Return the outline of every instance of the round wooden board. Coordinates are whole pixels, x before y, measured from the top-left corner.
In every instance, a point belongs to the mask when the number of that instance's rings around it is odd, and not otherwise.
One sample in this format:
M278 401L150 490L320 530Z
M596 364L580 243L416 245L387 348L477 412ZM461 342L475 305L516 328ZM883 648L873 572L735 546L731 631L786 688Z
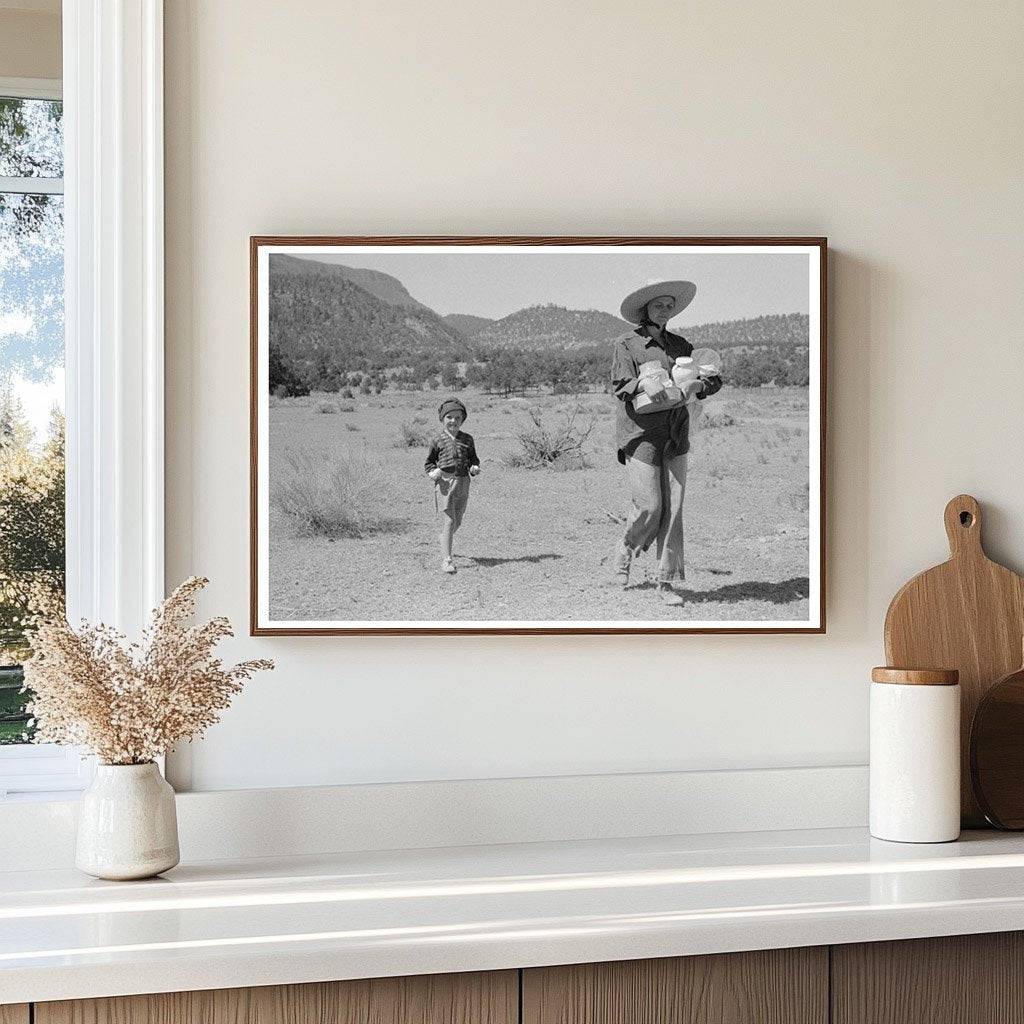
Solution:
M974 795L987 820L996 827L1015 830L1024 829L1024 667L993 685L981 699L973 720L970 737L970 769Z

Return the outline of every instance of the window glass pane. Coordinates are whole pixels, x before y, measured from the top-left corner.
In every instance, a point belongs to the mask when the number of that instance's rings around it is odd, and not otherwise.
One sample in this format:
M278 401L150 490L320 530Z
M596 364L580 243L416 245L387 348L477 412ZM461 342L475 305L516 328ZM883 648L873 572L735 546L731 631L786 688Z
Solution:
M44 610L63 610L64 583L63 264L63 196L0 193L0 744L22 742L30 736L19 664L30 653L24 631L26 617Z
M10 98L0 97L0 177L34 177L63 178L62 103L58 101Z

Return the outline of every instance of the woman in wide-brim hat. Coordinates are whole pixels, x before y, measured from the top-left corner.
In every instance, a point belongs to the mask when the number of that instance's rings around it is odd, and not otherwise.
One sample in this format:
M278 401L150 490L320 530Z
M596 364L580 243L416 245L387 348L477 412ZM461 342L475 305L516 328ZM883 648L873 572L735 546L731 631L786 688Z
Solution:
M663 384L655 377L639 374L643 363L658 362L669 372L678 356L690 356L694 347L683 337L666 330L666 323L693 302L697 289L693 282L680 280L650 282L626 296L620 307L622 317L637 327L615 341L612 371L613 392L619 400L616 416L617 459L625 466L634 510L613 558L617 580L627 586L633 558L656 544L658 594L668 605L682 605L685 601L673 585L685 578L683 510L689 447L689 411L685 398L703 399L723 386L720 376L701 377L685 385L683 400L673 404ZM633 406L640 394L651 400L642 413Z

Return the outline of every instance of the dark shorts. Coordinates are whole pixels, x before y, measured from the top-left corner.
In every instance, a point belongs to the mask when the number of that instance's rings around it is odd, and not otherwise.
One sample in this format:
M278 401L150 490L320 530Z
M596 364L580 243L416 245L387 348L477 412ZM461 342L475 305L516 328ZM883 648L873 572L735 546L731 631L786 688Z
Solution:
M672 439L666 430L665 434L659 433L645 434L628 442L619 452L619 461L624 465L628 459L634 459L647 465L654 466L660 466L665 461L686 453L686 447L679 444Z

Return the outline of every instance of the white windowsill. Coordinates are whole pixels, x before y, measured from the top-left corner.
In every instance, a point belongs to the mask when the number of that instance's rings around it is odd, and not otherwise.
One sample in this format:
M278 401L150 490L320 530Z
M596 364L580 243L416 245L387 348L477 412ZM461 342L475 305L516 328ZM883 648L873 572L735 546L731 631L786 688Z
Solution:
M83 757L77 749L50 744L17 744L0 746L0 803L8 801L41 801L57 799L67 800L85 788L92 779L95 759L89 756Z

